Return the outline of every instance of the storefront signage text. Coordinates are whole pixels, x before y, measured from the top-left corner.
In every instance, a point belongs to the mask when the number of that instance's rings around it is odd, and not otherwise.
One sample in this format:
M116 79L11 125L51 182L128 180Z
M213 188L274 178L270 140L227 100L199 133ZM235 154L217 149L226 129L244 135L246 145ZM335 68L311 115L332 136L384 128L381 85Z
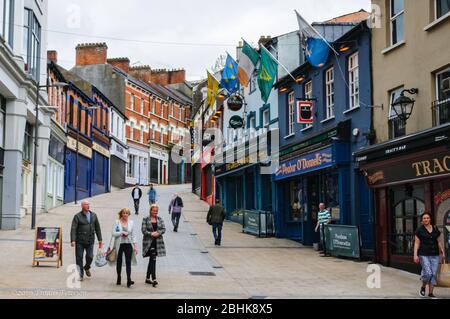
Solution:
M78 144L78 153L90 159L92 159L92 148L80 142ZM67 142L67 147L71 150L75 152L77 151L77 141L71 137L69 135Z
M411 164L416 171L416 177L426 176L445 173L450 173L450 156L446 156L442 158L435 158L431 160L422 161Z
M100 145L94 142L92 148L98 153L108 158L110 157L110 153L109 150L106 149Z
M322 169L334 165L334 161L332 153L332 148L331 147L290 160L281 164L280 168L276 174L275 179L278 180L301 174L304 174L316 170Z

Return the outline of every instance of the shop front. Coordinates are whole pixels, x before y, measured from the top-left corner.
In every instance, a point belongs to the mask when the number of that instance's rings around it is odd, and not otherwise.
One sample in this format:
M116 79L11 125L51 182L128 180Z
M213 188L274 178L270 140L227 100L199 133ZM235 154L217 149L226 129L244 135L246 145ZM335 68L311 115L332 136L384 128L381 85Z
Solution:
M201 171L201 199L210 205L213 205L215 201L216 191L215 179L213 166L214 164L214 146L208 146L204 148L203 155L201 159L201 165L200 163Z
M60 206L64 204L64 165L65 151L66 137L64 131L54 123L52 123L52 130L49 145L49 156L47 165L46 208L47 211Z
M150 150L150 181L151 183L163 185L168 184L169 180L169 155L168 151L152 146Z
M110 160L111 156L110 154L109 147L105 144L98 142L93 142L93 165L91 182L93 183L91 188L92 192L91 196L95 196L106 193L110 192L110 175L109 177L110 169Z
M319 236L314 230L317 223L317 218L320 203L325 203L332 216L334 223L346 225L348 218L350 207L348 196L350 189L349 147L348 143L333 142L333 143L296 156L289 159L281 159L279 169L274 177L277 187L277 213L275 218L279 237L284 237L301 242L305 245L310 246L314 243L319 242Z
M126 177L126 170L128 159L128 147L120 141L114 137L112 137L111 144L111 156L110 160L111 172L110 176L111 180L111 185L118 188L123 189L126 187L125 175Z
M77 154L77 140L69 135L67 138L65 162L65 172L64 202L67 203L74 202L75 199L80 200L90 197L91 193L92 160L93 154L92 147L86 144L87 139L81 137L78 146L78 157Z
M433 223L437 225L443 234L442 239L449 256L450 237L449 239L450 221L450 125L432 129L403 138L378 145L364 150L355 154L357 160L360 164L360 168L366 176L368 185L375 190L376 216L376 261L385 265L414 272L419 271L419 266L414 264L413 260L415 232L421 225L421 215L425 212L431 213L433 217Z

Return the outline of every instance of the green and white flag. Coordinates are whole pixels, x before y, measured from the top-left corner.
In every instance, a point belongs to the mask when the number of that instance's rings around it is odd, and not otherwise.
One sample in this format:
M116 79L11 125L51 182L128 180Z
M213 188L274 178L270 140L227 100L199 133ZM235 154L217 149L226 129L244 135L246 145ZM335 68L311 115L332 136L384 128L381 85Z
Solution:
M263 45L261 48L261 56L260 67L258 77L258 82L259 88L261 92L261 97L264 102L267 103L275 81L278 69L278 63L271 55Z
M247 87L250 81L252 75L256 68L259 59L259 55L257 51L250 46L245 40L243 47L238 57L239 62L238 69L238 79L242 86Z

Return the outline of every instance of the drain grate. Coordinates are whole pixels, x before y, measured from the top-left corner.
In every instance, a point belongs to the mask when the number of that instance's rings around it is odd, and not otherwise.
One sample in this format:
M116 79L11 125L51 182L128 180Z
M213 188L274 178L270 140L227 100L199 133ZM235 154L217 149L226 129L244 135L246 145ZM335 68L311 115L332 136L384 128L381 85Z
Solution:
M190 275L195 276L202 276L209 277L216 276L216 274L212 272L190 272Z

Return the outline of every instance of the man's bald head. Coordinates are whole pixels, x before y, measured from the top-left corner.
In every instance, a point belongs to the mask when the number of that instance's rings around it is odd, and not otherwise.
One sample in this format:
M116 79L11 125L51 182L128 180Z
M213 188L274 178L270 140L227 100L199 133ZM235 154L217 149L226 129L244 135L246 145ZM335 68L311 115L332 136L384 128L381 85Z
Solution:
M89 212L90 208L90 204L89 201L86 200L82 201L81 206L81 207L84 213L85 211L85 213Z

